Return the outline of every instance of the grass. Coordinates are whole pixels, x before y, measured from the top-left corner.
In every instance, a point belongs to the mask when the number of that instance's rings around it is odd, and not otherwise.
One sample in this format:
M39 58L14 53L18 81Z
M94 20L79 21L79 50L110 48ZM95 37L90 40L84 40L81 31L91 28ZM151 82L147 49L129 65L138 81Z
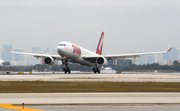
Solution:
M59 82L41 81L0 81L0 93L33 93L33 91L34 89L36 93L55 93L74 92L180 92L180 83L178 82L162 83L164 82Z

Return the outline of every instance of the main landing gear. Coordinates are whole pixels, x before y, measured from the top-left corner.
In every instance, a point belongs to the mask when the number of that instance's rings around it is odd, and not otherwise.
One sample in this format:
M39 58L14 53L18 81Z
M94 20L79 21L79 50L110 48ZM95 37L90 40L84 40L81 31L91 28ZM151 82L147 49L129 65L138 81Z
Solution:
M63 70L65 73L66 75L67 71L70 75L71 71L68 66L67 60L65 60L64 59L63 64L65 64L65 68L64 66Z
M93 66L93 70L94 74L96 73L100 73L100 69L97 67L97 63L94 68Z

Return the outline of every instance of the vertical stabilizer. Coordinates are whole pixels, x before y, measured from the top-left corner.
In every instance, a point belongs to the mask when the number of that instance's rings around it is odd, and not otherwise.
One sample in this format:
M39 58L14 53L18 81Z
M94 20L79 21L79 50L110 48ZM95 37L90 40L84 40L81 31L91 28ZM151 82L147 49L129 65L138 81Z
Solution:
M102 32L98 45L96 50L96 54L101 55L102 54L102 50L104 37L104 32Z

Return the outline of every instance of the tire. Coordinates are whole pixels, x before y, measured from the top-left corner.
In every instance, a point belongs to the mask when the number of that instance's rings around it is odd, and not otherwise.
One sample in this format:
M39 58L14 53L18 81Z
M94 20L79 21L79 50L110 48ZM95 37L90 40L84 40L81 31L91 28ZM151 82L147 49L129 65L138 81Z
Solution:
M98 70L98 74L100 74L100 70Z
M95 68L93 68L92 69L95 73Z
M63 71L65 71L65 67L64 66Z

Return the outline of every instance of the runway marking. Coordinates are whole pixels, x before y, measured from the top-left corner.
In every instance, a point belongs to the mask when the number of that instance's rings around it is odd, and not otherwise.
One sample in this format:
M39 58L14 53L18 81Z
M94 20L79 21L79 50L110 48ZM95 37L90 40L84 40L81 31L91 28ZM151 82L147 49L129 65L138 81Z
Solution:
M25 108L23 110L22 107L18 107L11 104L0 104L0 107L4 108L17 110L22 111L43 111L45 110L41 110L28 108L23 107Z

